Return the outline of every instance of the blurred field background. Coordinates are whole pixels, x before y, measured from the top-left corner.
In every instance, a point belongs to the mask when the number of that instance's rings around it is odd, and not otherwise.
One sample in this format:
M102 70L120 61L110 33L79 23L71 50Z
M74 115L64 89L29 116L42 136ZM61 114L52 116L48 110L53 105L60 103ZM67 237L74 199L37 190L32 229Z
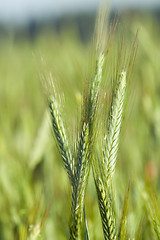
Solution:
M22 26L0 24L0 153L0 240L25 239L32 239L32 234L36 227L41 226L40 239L65 239L69 235L68 227L71 205L70 195L71 191L67 177L62 165L49 123L48 111L40 78L40 74L47 74L51 71L56 78L58 88L64 102L64 116L69 135L72 142L76 127L77 117L80 111L81 101L81 96L89 67L92 36L94 28L96 12L91 12L73 16L67 15L57 19L47 19L36 22L35 20ZM118 28L123 32L128 44L134 39L138 27L139 33L137 41L139 46L132 76L130 94L128 101L128 111L124 125L115 177L115 193L117 214L120 218L125 193L129 183L131 182L128 212L128 234L133 238L141 226L141 235L139 239L155 239L147 215L144 201L145 189L152 186L152 194L156 196L159 202L160 184L160 11L145 11L127 10L120 13ZM91 175L86 197L86 204L88 224L91 239L103 239L95 188ZM46 64L41 64L42 57ZM114 18L111 13L110 22Z

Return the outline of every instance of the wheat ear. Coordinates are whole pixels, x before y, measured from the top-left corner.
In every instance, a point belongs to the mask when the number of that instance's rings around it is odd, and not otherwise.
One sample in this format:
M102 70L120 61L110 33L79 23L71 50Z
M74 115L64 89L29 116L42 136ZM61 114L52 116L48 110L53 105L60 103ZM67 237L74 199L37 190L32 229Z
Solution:
M89 95L88 104L86 106L86 117L88 123L89 121L89 126L90 132L92 132L95 116L97 104L99 91L101 82L102 80L102 74L104 62L104 54L105 53L101 52L98 57L97 62L96 60L95 75L93 79L92 78L91 85Z
M80 138L80 141L78 153L78 162L76 167L75 178L73 189L72 198L72 217L70 227L70 239L80 239L81 233L81 228L83 211L84 203L84 198L87 181L89 169L89 164L90 160L89 153L89 129L88 124L84 123Z
M98 158L93 161L93 171L96 189L98 198L99 206L103 228L104 236L105 240L112 240L117 238L117 231L115 223L115 218L113 208L112 209L111 182L112 176L114 172L116 161L118 149L120 133L121 126L123 113L124 98L126 86L126 73L122 72L119 79L117 83L115 94L114 94L109 117L107 133L105 137L105 145L103 149L103 158Z
M85 107L85 118L83 122L82 129L80 137L78 153L78 160L77 165L75 169L75 173L74 177L75 179L73 188L72 199L72 212L70 228L70 239L81 239L82 218L83 214L84 200L86 187L88 182L88 178L90 170L92 153L94 140L95 136L93 133L93 129L96 112L97 103L101 80L102 80L102 73L104 61L104 55L105 54L101 53L98 58L96 62L95 75L91 83L89 95ZM85 225L85 229L88 235L87 227Z
M126 87L126 72L122 71L120 75L120 77L118 81L115 93L111 107L110 116L109 116L107 133L105 137L105 145L103 151L103 161L105 165L105 179L107 183L111 179L115 169L116 162L119 144L121 126L123 114L124 102Z
M52 124L55 136L57 140L58 146L63 160L64 166L67 171L72 186L74 185L74 181L73 164L73 160L69 146L66 135L63 123L59 109L57 101L52 95L49 99L49 107L51 115L52 120Z

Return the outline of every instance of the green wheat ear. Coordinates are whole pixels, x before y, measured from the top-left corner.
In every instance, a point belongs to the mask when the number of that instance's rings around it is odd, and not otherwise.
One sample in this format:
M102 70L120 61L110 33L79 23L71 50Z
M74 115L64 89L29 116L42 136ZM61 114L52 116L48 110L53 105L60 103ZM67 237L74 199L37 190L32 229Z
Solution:
M89 147L90 143L89 136L89 129L88 124L84 123L80 138L79 148L78 153L78 162L76 167L75 178L73 189L72 198L72 215L70 227L70 239L80 239L81 234L82 218L83 213L84 201L85 192L87 181L89 171L90 157Z
M77 159L78 159L77 164L75 167L74 183L72 197L72 211L70 227L70 239L81 239L82 232L82 221L84 204L84 200L86 188L88 182L88 178L91 164L92 152L95 136L93 132L96 113L96 109L101 80L102 80L102 73L104 61L104 53L100 54L96 63L95 74L94 78L93 78L91 83L89 95L84 107L85 107L85 114L80 137L79 144L78 154ZM86 218L85 221L85 229L87 238L89 238L88 231L87 232ZM85 218L85 214L84 217Z
M49 107L51 115L52 124L55 136L57 140L58 146L63 160L64 166L67 171L72 187L74 184L74 173L73 168L74 170L74 164L72 156L68 142L65 131L63 123L60 112L59 111L59 107L56 99L52 96L49 99Z
M84 202L85 192L88 180L89 173L91 162L91 158L93 146L95 135L93 131L94 127L98 97L101 82L102 78L102 73L104 61L104 54L100 53L97 59L96 63L95 74L91 82L90 90L85 105L84 104L85 109L84 116L82 119L82 127L78 144L77 145L78 147L75 151L77 152L72 153L66 135L61 115L59 110L60 108L56 98L56 94L50 96L48 100L54 134L56 138L58 147L66 170L68 174L72 187L72 205L70 229L70 239L80 239L82 234L82 220L83 216ZM86 218L85 221L85 235L89 238L87 227ZM54 90L53 82L52 81L52 77L50 76L52 85Z
M105 143L103 151L103 159L105 170L105 178L106 182L107 182L112 179L113 174L115 170L115 168L117 156L119 145L120 133L123 115L124 102L126 89L126 72L122 71L119 78L116 88L115 95L114 95L108 122L108 126L107 133L104 139Z
M102 74L104 62L104 54L105 53L101 52L98 57L97 62L96 60L95 76L92 80L91 84L89 100L88 112L90 115L88 117L89 121L92 122L94 117L97 104L97 100L99 92L100 86L102 79Z
M89 123L89 128L90 136L93 137L92 134L94 133L93 130L93 126L95 122L95 118L97 105L98 97L100 89L100 85L102 80L102 75L104 63L104 59L105 57L103 52L100 52L98 55L96 62L94 77L91 79L91 83L90 87L89 94L86 98L86 102L84 104L85 111L84 114L85 121Z
M124 103L126 87L126 72L122 71L118 80L116 88L111 107L108 123L107 133L104 139L105 140L105 144L103 148L103 158L98 158L93 161L93 171L94 177L97 193L102 223L103 228L104 236L106 240L110 240L117 239L118 235L115 223L116 222L112 205L113 205L112 200L112 182L112 178L115 168L118 150L121 126L123 114Z

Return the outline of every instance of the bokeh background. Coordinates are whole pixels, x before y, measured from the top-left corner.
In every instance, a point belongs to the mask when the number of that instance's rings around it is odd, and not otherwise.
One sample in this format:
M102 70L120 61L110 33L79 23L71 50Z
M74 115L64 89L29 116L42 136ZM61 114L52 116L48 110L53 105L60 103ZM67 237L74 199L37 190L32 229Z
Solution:
M41 75L47 76L51 70L55 77L64 107L63 115L70 139L74 146L74 134L76 130L77 117L80 111L84 82L89 77L87 73L91 62L91 45L97 11L100 2L96 0L58 0L35 1L27 0L6 0L0 2L0 236L0 240L25 239L32 239L32 234L37 228L41 230L39 238L48 240L59 239L66 239L69 234L68 227L71 205L71 191L67 177L62 165L59 153L51 131L45 97L41 81ZM110 14L109 22L112 22L113 17L118 11L119 19L118 29L125 35L126 49L134 39L137 29L140 29L137 40L138 46L138 51L132 74L130 92L127 109L127 119L124 124L117 166L114 180L116 201L117 217L120 218L125 192L130 181L131 184L128 214L128 236L133 237L141 225L141 239L154 239L141 194L146 183L152 186L158 199L160 192L160 50L160 0L126 1L114 0L109 2ZM86 198L86 204L88 224L91 239L102 239L102 231L94 183L91 175L89 182Z

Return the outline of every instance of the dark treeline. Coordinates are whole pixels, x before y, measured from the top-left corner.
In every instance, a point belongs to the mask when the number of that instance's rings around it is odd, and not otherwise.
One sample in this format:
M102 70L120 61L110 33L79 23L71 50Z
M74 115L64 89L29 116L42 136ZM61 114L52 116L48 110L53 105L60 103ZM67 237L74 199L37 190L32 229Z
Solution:
M94 30L95 21L96 17L96 12L92 12L88 13L81 13L74 15L65 15L61 17L57 18L54 17L46 18L40 20L32 19L27 23L23 25L9 25L1 24L0 22L0 43L4 42L12 36L15 40L15 41L19 41L23 40L27 38L28 39L32 42L34 42L37 37L45 30L48 29L48 30L56 32L57 34L61 33L62 30L75 28L78 33L80 38L83 42L87 42L90 38ZM132 10L123 12L123 17L128 16L131 18L136 14L144 16L144 15L148 15L153 16L160 22L160 9L155 9L157 10L147 11L138 11ZM110 20L112 21L114 17L118 13L112 12L110 16ZM120 13L118 17L121 17Z

